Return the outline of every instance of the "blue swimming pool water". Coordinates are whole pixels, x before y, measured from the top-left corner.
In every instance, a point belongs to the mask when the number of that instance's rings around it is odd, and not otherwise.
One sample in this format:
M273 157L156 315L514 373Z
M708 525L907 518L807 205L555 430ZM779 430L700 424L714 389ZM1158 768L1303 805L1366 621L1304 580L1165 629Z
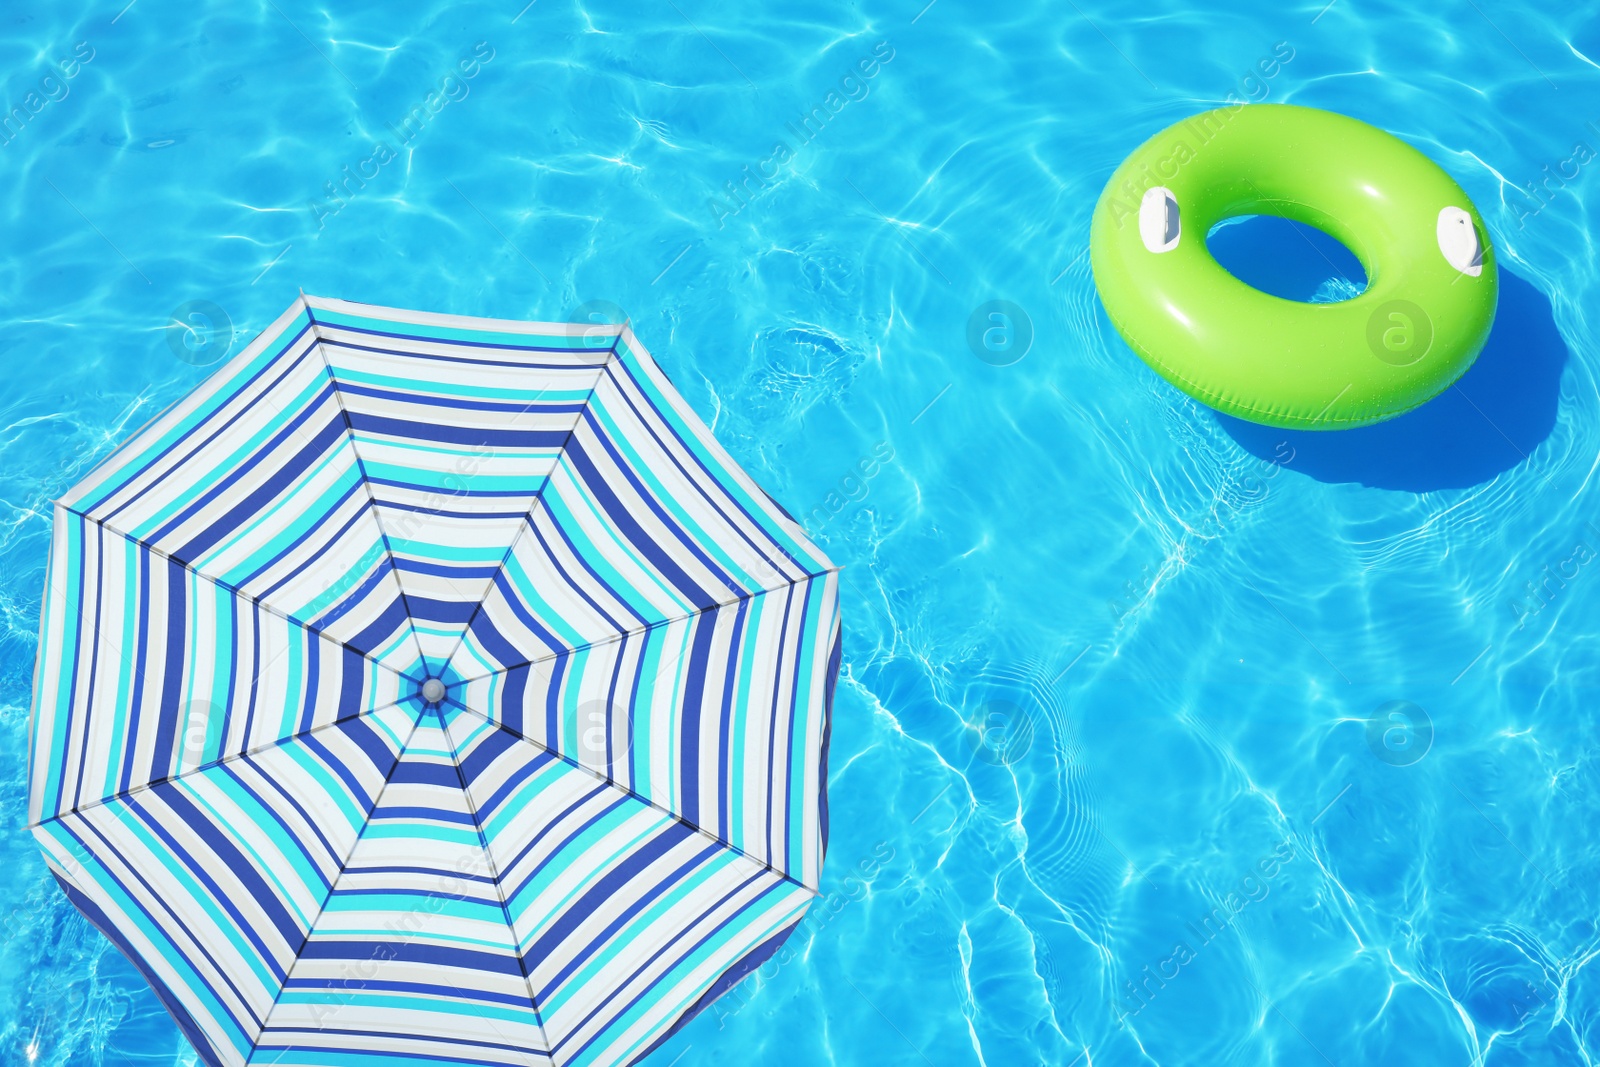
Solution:
M15 1064L193 1064L193 1057L136 973L69 908L25 833L25 741L50 501L113 445L306 292L409 307L522 319L624 312L719 438L845 568L845 657L834 717L827 891L786 953L652 1056L665 1065L1580 1064L1599 1056L1600 574L1595 218L1600 199L1600 23L1576 6L1477 0L1423 14L1402 3L1172 5L909 3L505 3L195 5L119 0L78 13L34 2L8 8L0 36L8 141L1 147L0 640L0 1058ZM1369 430L1322 436L1268 430L1217 416L1166 387L1115 337L1095 297L1085 252L1091 205L1114 165L1154 131L1230 95L1329 107L1385 126L1429 154L1469 190L1488 222L1502 263L1502 307L1488 349L1459 386L1415 414ZM1339 287L1291 245L1244 234L1234 252L1291 258L1284 275Z

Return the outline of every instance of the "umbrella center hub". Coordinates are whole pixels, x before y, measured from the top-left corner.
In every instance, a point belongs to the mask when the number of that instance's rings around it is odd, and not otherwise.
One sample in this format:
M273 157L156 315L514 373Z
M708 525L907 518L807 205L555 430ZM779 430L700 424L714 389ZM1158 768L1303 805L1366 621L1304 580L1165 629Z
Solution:
M428 678L421 685L421 696L426 703L436 704L443 700L446 694L446 685L440 678Z

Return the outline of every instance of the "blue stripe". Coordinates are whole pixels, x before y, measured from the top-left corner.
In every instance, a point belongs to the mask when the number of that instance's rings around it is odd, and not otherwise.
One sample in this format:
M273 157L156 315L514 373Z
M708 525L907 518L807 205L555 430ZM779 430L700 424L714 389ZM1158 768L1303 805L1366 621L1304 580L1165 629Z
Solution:
M136 553L137 576L139 595L137 631L138 635L134 658L134 685L128 715L127 737L140 737L143 715L146 666L149 662L151 607L149 593L155 556L146 549ZM132 759L124 759L118 789L121 794L131 789L133 772ZM98 555L99 563L103 566L105 531L102 526L99 531L100 542ZM97 588L103 580L103 570L97 573ZM98 632L99 622L99 605L97 601L96 610L96 627ZM92 692L95 674L91 673L90 683ZM96 642L96 660L100 645ZM88 731L84 731L87 746Z
M700 721L716 617L714 611L696 617L692 623L692 643L685 673L681 704L682 722L676 748L681 755L679 804L684 818L698 825L700 768Z
M387 961L428 965L522 976L521 967L515 955L503 955L472 949L450 947L420 939L407 939L383 941L345 941L333 939L313 938L307 942L300 954L301 958L313 960L370 960L376 957ZM455 996L469 995L483 1000L502 999L484 990L464 990L452 985L414 987ZM285 988L326 988L328 983L344 979L292 979ZM400 983L382 982L366 982L366 988L396 989L402 987ZM527 1003L510 999L507 1003Z
M389 779L392 784L430 785L434 786L459 788L460 780L454 763L439 763L416 759L402 759ZM379 810L388 810L386 806Z
M730 787L731 779L730 745L733 733L734 705L735 697L741 695L737 689L739 656L735 654L725 657L722 697L718 730L718 759L716 777L718 799L717 826L725 829L732 828ZM749 597L738 600L729 647L737 652L741 646L751 602Z
M177 786L170 783L159 783L143 796L156 798L208 847L210 853L237 879L265 914L283 940L291 944L304 935L299 922L284 906L274 886L261 875L251 858L212 822L208 814L197 808ZM281 980L285 975L257 930L217 882L201 856L189 853L147 804L131 797L126 803L127 810L145 824L152 833L171 849L171 859L190 871L217 904L234 922L240 933L256 948L261 960Z
M248 526L248 521L279 499L304 474L324 459L329 452L346 444L346 431L341 421L331 420L314 433L311 439L272 471L261 484L187 543L172 550L171 555L183 562L194 561L224 538ZM321 409L317 406L309 406L294 415L275 437L254 454L249 461L227 473L146 538L150 543L159 543L194 516L208 510L208 506L251 474L268 455L276 455L278 448L292 437L299 442L305 439L299 428ZM332 394L331 384L319 394L319 400Z
M358 412L347 413L350 425L357 432L386 436L408 440L433 441L461 445L531 449L555 449L560 447L567 437L567 430L527 429L523 430L473 426L431 421L415 421ZM429 397L430 406L439 403L435 397Z
M382 388L354 383L346 379L336 377L338 391L342 394L360 396L429 408L452 408L470 411L496 412L521 416L532 411L541 414L559 413L576 414L584 409L585 404L565 402L536 403L540 394L534 393L525 400L496 401L479 398L454 397L433 390L425 393ZM519 390L504 390L509 395L522 396ZM564 437L566 432L562 430L558 436Z
M647 535L628 507L624 506L605 480L579 440L575 438L562 455L579 474L584 488L595 500L618 532L639 553L698 610L710 610L717 602L714 596L696 584L678 564L666 547ZM727 577L685 533L652 494L648 492L608 439L597 431L600 447L609 454L646 505L668 529L676 534L678 545L708 568L714 577L727 584ZM586 413L585 420L594 426L593 413Z

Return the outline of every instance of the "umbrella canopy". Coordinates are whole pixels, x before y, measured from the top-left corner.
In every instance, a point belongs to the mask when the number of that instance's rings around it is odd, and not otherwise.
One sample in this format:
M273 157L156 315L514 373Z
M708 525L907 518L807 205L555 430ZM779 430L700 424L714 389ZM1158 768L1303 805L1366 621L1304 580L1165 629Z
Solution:
M826 749L840 644L836 570L714 440L627 328L461 318L303 297L237 357L123 445L56 505L33 708L29 819L51 869L74 904L139 967L207 1064L610 1065L636 1061L779 947L816 894L826 841Z

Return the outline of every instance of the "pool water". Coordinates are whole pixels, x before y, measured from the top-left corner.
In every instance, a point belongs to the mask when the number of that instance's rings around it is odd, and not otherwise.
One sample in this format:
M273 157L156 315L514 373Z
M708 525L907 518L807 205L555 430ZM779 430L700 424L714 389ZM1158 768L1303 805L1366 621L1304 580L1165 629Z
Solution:
M831 739L832 837L822 896L787 950L651 1056L652 1065L1587 1064L1600 1054L1600 793L1600 511L1594 219L1600 195L1600 22L1576 6L1482 0L1429 13L1379 0L1198 6L966 2L665 3L191 4L117 0L81 11L29 2L5 12L0 394L0 871L0 1060L17 1064L192 1064L195 1059L136 972L66 904L24 830L27 723L51 501L112 447L280 313L298 292L463 314L546 319L625 316L718 437L844 569L844 656ZM1153 132L1230 97L1328 107L1387 127L1447 168L1484 212L1501 263L1501 308L1488 348L1460 384L1417 412L1369 430L1323 435L1277 431L1221 417L1167 387L1117 339L1095 297L1085 248L1092 204L1115 165ZM1278 234L1224 234L1234 269L1333 300L1354 283Z

